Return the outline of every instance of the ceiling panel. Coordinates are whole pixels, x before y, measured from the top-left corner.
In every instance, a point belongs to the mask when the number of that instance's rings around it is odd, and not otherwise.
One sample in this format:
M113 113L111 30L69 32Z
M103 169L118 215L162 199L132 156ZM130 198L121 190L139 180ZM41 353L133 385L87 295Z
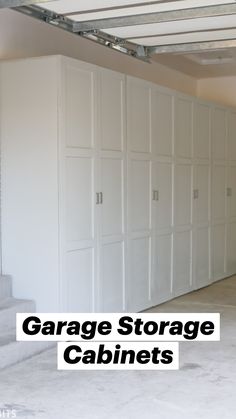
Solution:
M118 0L120 1L114 0L58 0L54 2L48 2L47 5L39 2L38 5L53 11L60 14L72 13L76 12L87 11L92 11L109 8L116 7L125 7L131 5L150 3L150 0ZM164 0L156 0L156 3L163 1Z
M210 31L198 32L200 33L182 34L156 37L145 38L141 38L135 39L135 42L140 45L151 46L170 45L183 44L197 42L205 42L217 40L236 39L236 29L230 29L228 30L220 30L213 33Z
M159 23L144 25L139 25L120 28L111 29L107 29L105 32L118 37L125 38L144 37L148 36L168 34L186 32L191 32L195 31L216 29L227 28L232 28L236 27L236 15L230 16L224 16L209 18L202 18L194 20L191 19L183 21L178 21Z

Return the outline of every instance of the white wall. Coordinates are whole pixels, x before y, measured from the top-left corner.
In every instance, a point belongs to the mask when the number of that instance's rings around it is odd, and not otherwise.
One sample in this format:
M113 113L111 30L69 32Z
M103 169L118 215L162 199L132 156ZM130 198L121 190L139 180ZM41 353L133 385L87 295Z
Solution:
M60 29L53 27L11 10L0 10L0 59L11 59L47 55L60 54L68 56L105 67L154 82L183 92L189 94L195 95L197 90L197 80L180 72L168 68L162 65L156 63L148 64L134 59L89 41L68 33Z
M236 76L229 76L227 77L221 77L204 79L200 79L198 82L197 93L199 97L208 100L218 102L224 105L231 106L236 106Z

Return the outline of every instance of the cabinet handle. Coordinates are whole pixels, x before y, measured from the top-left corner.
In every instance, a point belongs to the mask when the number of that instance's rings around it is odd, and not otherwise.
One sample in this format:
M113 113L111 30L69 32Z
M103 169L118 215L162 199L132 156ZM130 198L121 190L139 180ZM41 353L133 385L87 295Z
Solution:
M232 197L232 188L227 188L227 197Z
M193 193L193 197L194 199L198 199L199 197L199 190L198 189L194 189Z
M100 204L103 204L103 192L100 192L99 196L100 194Z
M100 194L98 193L96 193L96 205L99 205L100 203Z
M159 191L157 190L153 190L153 201L158 201L159 199Z

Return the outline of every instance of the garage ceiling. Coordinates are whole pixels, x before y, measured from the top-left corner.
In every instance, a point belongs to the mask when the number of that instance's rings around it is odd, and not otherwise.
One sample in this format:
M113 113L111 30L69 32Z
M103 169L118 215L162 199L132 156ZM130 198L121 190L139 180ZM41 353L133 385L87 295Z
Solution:
M236 46L236 0L159 0L155 1L143 0L55 0L51 1L19 0L0 0L0 7L14 7L18 11L36 18L93 41L137 58L148 61L152 57L156 58L163 55L170 56L181 54L200 65L228 63L231 59L235 61L235 54L229 54Z

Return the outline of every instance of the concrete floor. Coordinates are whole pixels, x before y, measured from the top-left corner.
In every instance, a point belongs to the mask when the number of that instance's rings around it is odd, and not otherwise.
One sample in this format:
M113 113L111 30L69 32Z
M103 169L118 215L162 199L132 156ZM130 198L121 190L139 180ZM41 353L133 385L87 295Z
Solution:
M150 310L152 312L218 312L222 313L221 322L221 342L199 343L182 342L180 346L180 371L154 372L112 372L65 372L56 370L56 351L53 349L29 360L0 372L0 409L16 409L17 418L59 419L63 418L74 419L211 419L236 419L236 401L235 397L236 379L236 277L223 281Z

